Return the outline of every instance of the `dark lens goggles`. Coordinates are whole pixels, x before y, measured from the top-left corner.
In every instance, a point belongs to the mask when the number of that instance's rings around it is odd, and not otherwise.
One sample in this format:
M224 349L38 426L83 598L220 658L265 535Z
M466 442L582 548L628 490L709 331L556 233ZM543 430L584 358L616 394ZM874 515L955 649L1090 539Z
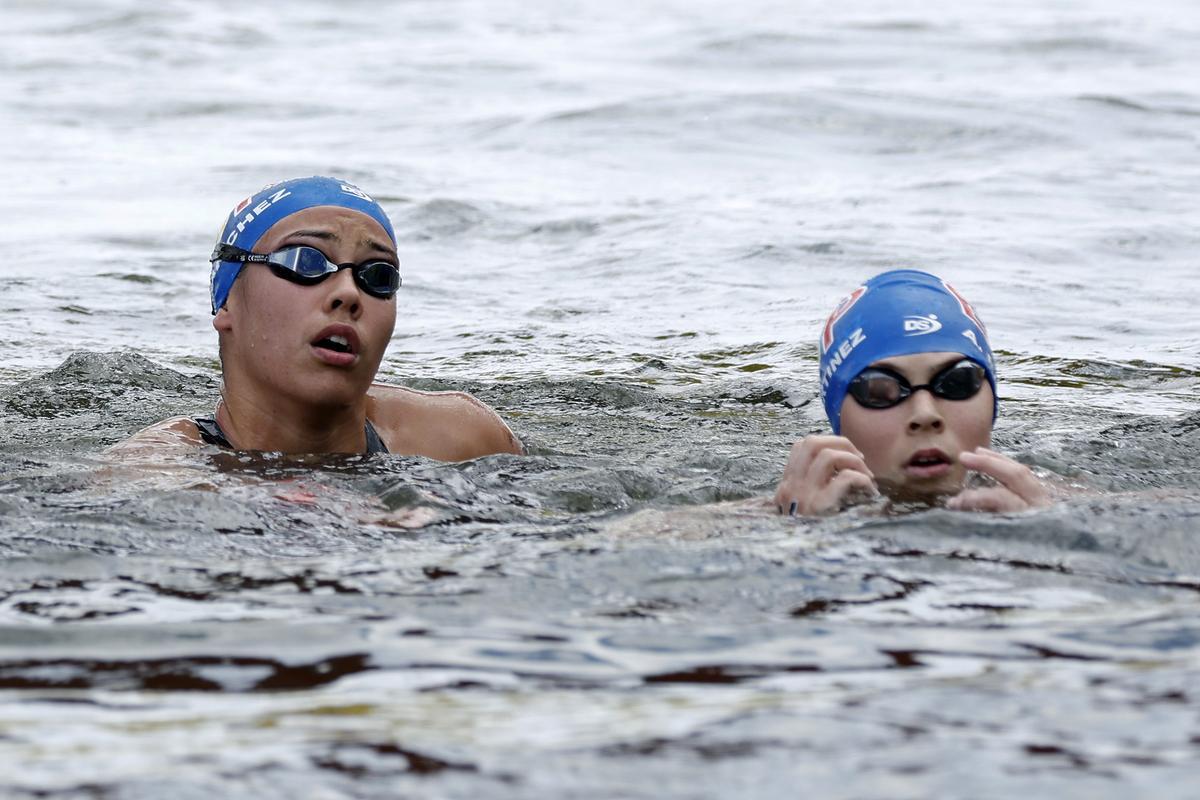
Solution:
M936 397L951 400L965 400L974 396L982 387L986 374L982 366L968 359L963 359L939 371L928 384L912 386L904 376L886 368L868 367L861 372L848 384L848 393L863 407L873 409L884 409L893 407L901 403L918 390L927 389Z
M277 276L300 285L314 285L343 269L351 269L356 284L367 294L382 299L389 299L395 295L401 283L399 268L394 264L380 260L367 261L357 264L334 264L318 249L306 246L289 247L269 254L257 254L222 242L214 250L209 261L227 261L243 263L262 263L268 265Z

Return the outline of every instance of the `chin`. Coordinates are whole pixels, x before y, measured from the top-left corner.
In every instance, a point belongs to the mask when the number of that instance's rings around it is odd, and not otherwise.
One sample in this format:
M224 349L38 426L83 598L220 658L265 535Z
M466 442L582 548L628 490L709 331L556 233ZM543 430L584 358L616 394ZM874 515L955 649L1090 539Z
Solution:
M301 390L301 394L307 402L316 407L347 407L364 398L371 382L355 376L345 375L331 375L309 382Z
M931 503L960 493L964 487L963 476L947 476L932 481L912 480L902 475L898 480L879 480L881 490L892 500Z

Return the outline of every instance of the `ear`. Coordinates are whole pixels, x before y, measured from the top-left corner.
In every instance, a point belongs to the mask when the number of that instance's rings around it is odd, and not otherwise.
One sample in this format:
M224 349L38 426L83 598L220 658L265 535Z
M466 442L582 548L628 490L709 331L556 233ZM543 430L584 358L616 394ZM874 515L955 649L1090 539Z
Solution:
M242 288L242 281L236 279L227 295L223 306L217 310L212 322L214 329L219 333L226 333L233 330L240 306L240 296Z
M214 316L212 323L215 330L219 333L227 333L233 329L234 315L230 310L227 302L226 306L221 307Z

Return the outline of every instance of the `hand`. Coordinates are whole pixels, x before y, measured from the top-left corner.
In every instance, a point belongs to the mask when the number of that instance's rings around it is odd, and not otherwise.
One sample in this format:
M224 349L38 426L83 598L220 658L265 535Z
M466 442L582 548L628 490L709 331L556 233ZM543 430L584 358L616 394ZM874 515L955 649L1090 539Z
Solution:
M990 476L1000 483L996 486L964 490L946 502L946 507L950 509L997 512L1008 512L1047 507L1052 504L1046 488L1028 467L1006 456L984 447L979 447L972 451L963 451L958 458L967 469Z
M774 499L780 513L809 515L829 513L839 510L848 503L852 494L861 493L873 496L878 494L873 474L865 463L863 455L846 437L825 435L807 437L793 445L787 465Z

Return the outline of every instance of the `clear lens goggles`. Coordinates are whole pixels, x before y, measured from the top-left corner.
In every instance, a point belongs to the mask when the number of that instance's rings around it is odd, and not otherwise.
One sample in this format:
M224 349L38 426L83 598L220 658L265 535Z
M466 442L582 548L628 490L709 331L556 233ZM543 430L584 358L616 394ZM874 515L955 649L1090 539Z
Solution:
M926 389L937 397L952 400L966 400L978 393L986 377L984 368L970 359L963 359L941 370L926 384L914 386L903 376L889 369L872 367L863 370L848 384L848 393L863 407L873 409L884 409L896 406L921 389Z
M357 285L367 294L382 299L388 299L394 296L402 283L397 265L381 260L373 260L355 264L334 264L318 249L306 246L289 247L269 254L257 254L229 244L219 244L214 251L209 261L228 261L242 263L262 263L268 265L278 277L302 285L314 285L343 269L350 269Z

